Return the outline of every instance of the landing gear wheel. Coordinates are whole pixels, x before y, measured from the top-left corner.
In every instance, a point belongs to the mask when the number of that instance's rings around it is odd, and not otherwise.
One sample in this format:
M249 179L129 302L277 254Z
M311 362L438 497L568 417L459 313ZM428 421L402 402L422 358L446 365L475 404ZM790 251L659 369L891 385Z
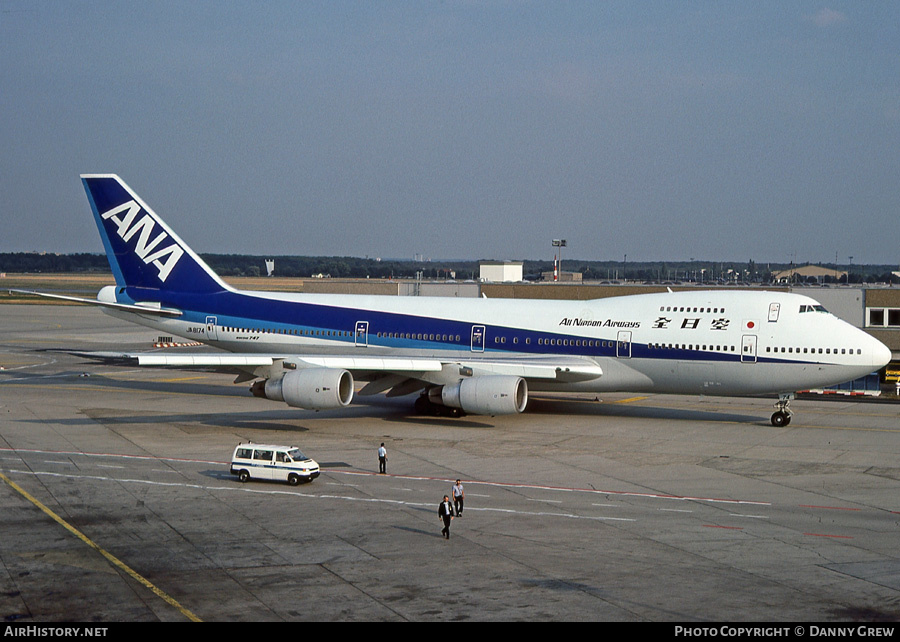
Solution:
M448 417L459 418L466 414L462 409L446 406L432 402L426 395L422 395L415 400L414 407L416 413L422 415L434 417Z
M421 396L416 399L414 405L414 409L417 414L426 415L431 415L433 412L433 404L425 396Z
M771 418L771 422L773 426L777 427L781 427L786 426L790 423L791 419L790 415L784 412L778 411L773 414Z
M771 422L773 426L778 427L787 426L791 420L792 414L789 408L790 403L795 396L792 394L779 394L779 400L775 405L776 411L771 418Z

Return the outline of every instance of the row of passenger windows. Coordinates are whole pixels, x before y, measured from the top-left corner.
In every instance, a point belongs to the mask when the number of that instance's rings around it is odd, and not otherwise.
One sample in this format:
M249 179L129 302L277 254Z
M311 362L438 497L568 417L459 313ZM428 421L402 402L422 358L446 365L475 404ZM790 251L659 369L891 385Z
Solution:
M862 354L861 349L833 348L814 348L772 347L766 347L766 353L787 353L802 354L811 354Z
M460 342L461 338L460 335L413 333L389 333L379 332L375 335L380 338L390 338L409 339L435 341L452 342Z
M254 334L275 334L301 336L317 336L340 337L349 337L354 335L349 331L315 330L277 329L260 329L240 328L223 326L222 330L226 332Z
M712 351L719 352L735 352L735 346L704 344L678 344L652 343L647 345L650 350L660 349L664 350L671 349Z
M236 333L275 334L298 336L337 337L353 337L353 331L321 330L270 329L240 328L223 326L223 331ZM460 342L460 335L409 333L384 333L380 332L376 335L381 338L399 338L435 341L451 341Z
M617 343L612 341L569 339L553 339L537 338L536 345L551 346L584 347L614 347ZM496 336L493 343L502 345L507 343L507 337L503 336ZM533 338L527 337L523 340L526 345L531 345ZM511 344L519 344L519 337L512 337Z
M598 347L611 348L617 345L615 341L563 339L552 339L538 338L535 344L545 346ZM377 337L394 338L402 338L433 341L449 341L460 342L460 335L419 334L411 333L377 333ZM520 341L526 345L531 345L534 340L530 337L521 338L516 336L510 338L498 335L494 337L494 345L504 345L508 342L514 345L519 345Z
M349 331L315 330L293 330L279 329L271 330L229 327L225 326L222 331L238 333L277 334L301 336L344 337L350 337L354 334ZM380 338L451 342L460 343L461 335L424 333L407 333L379 332L375 335ZM613 341L587 340L553 339L538 338L536 343L540 345L555 346L592 347L614 347L617 343ZM494 336L494 343L500 345L507 344L507 336ZM519 344L520 337L512 337L510 342L515 345ZM528 337L523 340L526 345L532 345L532 338Z
M665 312L712 313L716 314L725 313L725 308L693 307L687 306L678 307L680 306L660 306L660 312Z

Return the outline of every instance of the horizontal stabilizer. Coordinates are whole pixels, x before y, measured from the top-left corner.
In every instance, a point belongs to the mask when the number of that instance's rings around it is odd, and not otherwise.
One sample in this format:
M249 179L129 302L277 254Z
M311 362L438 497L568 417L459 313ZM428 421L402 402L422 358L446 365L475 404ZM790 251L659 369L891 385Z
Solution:
M128 304L105 301L62 295L52 294L33 291L12 289L8 292L14 293L38 296L48 298L73 302L129 312L156 316L173 317L180 317L183 313L179 310L168 308L146 306L138 304Z

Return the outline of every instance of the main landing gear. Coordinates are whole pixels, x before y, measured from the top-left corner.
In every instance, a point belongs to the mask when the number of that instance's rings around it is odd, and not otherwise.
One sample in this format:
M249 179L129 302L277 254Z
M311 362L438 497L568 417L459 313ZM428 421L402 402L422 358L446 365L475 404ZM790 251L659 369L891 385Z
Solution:
M788 407L794 396L793 392L789 394L783 394L779 395L779 401L774 405L778 409L771 417L771 422L773 426L778 427L786 426L790 423L792 414Z
M465 415L464 411L458 408L454 408L435 403L430 400L427 394L422 394L416 400L414 406L416 414L438 417L449 417L458 418Z

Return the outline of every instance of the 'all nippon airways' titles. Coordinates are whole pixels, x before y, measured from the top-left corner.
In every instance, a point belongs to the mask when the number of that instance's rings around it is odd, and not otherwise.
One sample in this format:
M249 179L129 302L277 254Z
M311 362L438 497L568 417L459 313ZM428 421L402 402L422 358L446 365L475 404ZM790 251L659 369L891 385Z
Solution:
M576 318L570 318L564 317L557 325L571 327L603 327L626 328L634 329L640 327L640 321L621 321L610 319L604 320L600 320Z

